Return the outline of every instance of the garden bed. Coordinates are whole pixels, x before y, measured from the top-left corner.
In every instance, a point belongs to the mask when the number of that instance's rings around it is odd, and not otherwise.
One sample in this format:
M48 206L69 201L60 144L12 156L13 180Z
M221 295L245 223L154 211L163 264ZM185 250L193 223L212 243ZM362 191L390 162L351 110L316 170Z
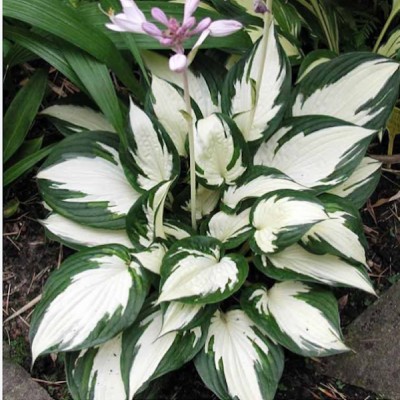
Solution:
M40 295L49 275L73 251L46 238L44 231L38 220L46 215L36 188L34 172L17 181L4 192L4 204L17 197L20 202L19 210L10 218L5 220L3 237L4 259L3 288L3 313L4 319ZM400 226L398 209L400 205L398 200L388 201L393 196L399 192L400 182L397 175L384 172L376 191L362 211L365 232L369 243L368 258L371 269L371 275L378 293L382 293L393 283L400 278ZM287 351L285 368L276 399L304 400L309 399L382 399L379 395L346 385L339 381L319 375L312 360L300 358ZM153 392L146 394L146 399L154 398L167 400L204 399L217 399L214 395L206 389L191 364L160 379L152 386ZM32 375L40 384L44 386L55 400L65 400L70 399L65 381L62 356L54 357L47 356L39 358L32 371ZM31 308L19 316L4 324L4 340L10 345L13 359L29 371L31 362L28 337ZM335 292L340 301L342 325L345 327L367 307L374 301L374 297L352 289L340 289ZM371 154L384 153L386 144L372 147Z

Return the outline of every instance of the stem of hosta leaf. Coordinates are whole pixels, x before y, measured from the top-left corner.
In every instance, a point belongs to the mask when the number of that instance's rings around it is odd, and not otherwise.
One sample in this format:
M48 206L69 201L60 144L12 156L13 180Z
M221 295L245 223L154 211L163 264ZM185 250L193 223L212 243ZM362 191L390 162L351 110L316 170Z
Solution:
M256 82L255 95L255 100L254 105L250 113L250 116L247 124L245 137L249 137L250 130L252 128L256 110L259 99L259 94L266 56L268 44L268 40L270 27L273 20L272 11L272 6L273 0L267 0L267 8L271 11L264 13L264 22L263 37L265 37L265 40L262 40L261 45L263 46L261 50L261 59L262 65L260 65Z
M196 210L196 184L195 161L194 136L193 123L191 102L189 89L188 74L186 69L183 74L184 95L184 99L186 106L186 111L187 115L186 118L188 125L189 148L190 176L190 192L191 216L192 228L197 231Z

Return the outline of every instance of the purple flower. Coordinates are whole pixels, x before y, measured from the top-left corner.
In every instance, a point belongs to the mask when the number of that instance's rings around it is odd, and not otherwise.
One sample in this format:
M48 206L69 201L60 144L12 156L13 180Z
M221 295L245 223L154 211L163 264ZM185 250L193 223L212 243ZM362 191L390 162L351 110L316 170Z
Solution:
M186 0L184 8L184 14L183 21L180 22L174 18L169 18L160 8L156 7L152 8L151 14L155 21L164 26L164 29L160 29L156 24L147 21L144 15L137 6L133 0L121 0L121 4L123 8L123 12L114 16L113 12L109 16L112 23L106 24L109 29L121 32L129 32L146 34L158 40L163 46L170 47L176 54L170 58L169 66L172 71L181 72L185 70L193 59L199 47L209 35L217 37L226 36L231 34L241 29L242 24L234 20L220 20L212 22L210 18L205 18L197 22L193 14L199 6L200 0ZM196 35L200 35L188 58L184 55L184 42L188 39Z

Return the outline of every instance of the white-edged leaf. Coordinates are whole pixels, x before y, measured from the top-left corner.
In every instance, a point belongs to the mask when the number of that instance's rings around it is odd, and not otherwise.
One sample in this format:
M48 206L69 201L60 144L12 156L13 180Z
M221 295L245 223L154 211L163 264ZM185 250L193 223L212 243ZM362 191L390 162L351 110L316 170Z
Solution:
M195 147L196 172L199 179L204 185L214 188L222 186L223 184L232 185L246 170L246 146L239 132L233 122L229 120L221 114L214 114L206 118L197 121L194 141Z
M239 62L230 70L225 83L222 98L222 106L224 113L232 116L247 142L255 141L271 134L278 126L283 116L290 87L290 69L288 61L276 38L274 25L272 23L268 34L261 37L247 57Z
M265 335L240 308L223 313L218 310L212 317L206 340L205 349L201 351L195 360L195 366L204 383L221 399L260 400L273 400L283 369L284 358L282 349L277 345L272 343Z
M191 304L212 304L227 298L241 287L248 274L248 265L244 257L239 254L231 254L224 256L221 242L213 238L204 236L194 236L177 242L171 247L164 258L161 270L160 295L157 303L169 301L178 301Z
M264 330L275 341L294 352L307 357L318 357L332 355L350 350L343 342L343 338L341 334L337 301L332 293L317 286L295 281L287 281L280 283L276 283L269 289L260 284L246 288L241 297L241 305L248 316Z
M199 315L203 314L204 310L206 306L204 305L189 304L185 304L180 302L170 302L166 307L163 313L163 319L162 328L160 332L160 336L170 332L186 330L188 326L192 325L193 321L199 318Z
M297 83L298 83L315 68L319 65L329 61L334 58L338 56L336 53L330 50L324 49L320 49L309 52L304 59L300 66L298 74Z
M129 152L133 160L134 169L138 172L135 176L135 182L139 189L147 191L153 188L162 182L166 181L173 180L179 171L179 158L174 147L168 139L143 110L138 107L131 101L129 114L130 128L132 136L127 138L130 144Z
M229 187L224 191L222 199L223 207L227 208L228 210L233 211L237 209L243 201L254 198L258 198L266 194L277 190L290 189L301 191L309 190L307 188L293 181L287 176L276 170L261 166L252 167L252 168L242 181L236 186Z
M283 190L265 195L255 203L251 210L250 219L252 227L252 237L250 241L250 245L254 252L258 254L272 253L280 250L296 242L315 224L329 217L327 214L322 203L309 194L288 190Z
M400 29L398 28L390 35L386 43L379 47L377 53L383 56L390 58L392 58L396 56L400 49Z
M154 112L160 122L170 137L176 148L180 156L186 156L187 153L185 145L188 134L188 128L187 121L181 111L186 111L186 106L181 93L171 84L165 80L158 78L155 74L152 77L152 104Z
M57 119L72 125L79 130L100 131L115 132L115 130L111 124L107 120L103 114L88 107L84 107L75 105L53 105L43 110L40 114L49 117Z
M180 367L185 363L192 359L204 343L203 337L203 327L197 327L192 330L180 333L176 331L160 335L162 324L162 311L153 312L140 316L138 322L124 332L122 343L122 353L121 366L124 383L129 394L128 398L131 399L145 388L150 381L156 378Z
M204 118L214 113L220 111L219 106L213 102L210 90L204 77L200 74L195 74L189 68L188 73L188 79L190 90L190 95L200 109ZM146 51L142 53L146 66L151 72L153 76L155 75L183 89L183 80L181 75L170 70L167 58L153 52Z
M276 168L300 184L320 191L329 189L347 179L360 162L375 131L347 123L330 117L316 116L308 116L286 120L286 124L279 130L265 143L261 145L254 158L254 164Z
M62 264L61 268L52 274L46 285L41 302L36 308L32 318L30 334L33 361L41 354L57 351L71 351L94 346L105 342L110 339L133 322L138 314L146 297L149 284L146 273L136 262L132 261L128 250L124 246L108 245L82 251L70 257Z
M37 175L39 187L43 197L50 207L58 213L79 223L97 228L118 229L125 229L125 217L131 207L139 199L140 195L130 184L125 175L118 153L118 141L117 136L113 134L89 132L68 137L55 147Z
M289 60L292 65L298 65L303 58L304 54L300 46L300 42L292 36L288 34L284 34L280 33L282 34L278 34L278 40L282 48Z
M165 256L166 250L165 246L159 243L155 243L141 251L135 251L133 254L135 258L139 261L142 267L158 275L159 276L163 258Z
M122 335L118 334L117 336L99 346L78 352L66 353L66 372L68 387L72 395L75 399L110 400L126 400L126 394L120 368L121 350L122 352L121 343Z
M331 253L364 265L368 268L366 257L365 250L360 240L359 236L356 232L352 223L353 216L344 211L337 211L333 212L328 212L329 218L312 226L302 238L302 243L308 248L312 250L320 250L320 252L326 252Z
M56 213L52 213L44 220L40 220L41 223L51 235L51 237L56 237L59 241L75 248L86 247L91 247L108 244L120 244L128 248L133 247L125 230L115 230L94 228L80 224L74 221L64 217Z
M220 211L213 215L207 224L207 235L215 238L221 241L227 249L235 248L246 240L251 229L249 215L250 217L250 207L241 212L236 214L228 214L223 211Z
M177 221L171 220L172 219L169 220L164 222L164 227L163 227L166 237L172 240L173 241L180 240L191 236L195 233L194 232L191 227Z
M134 247L141 250L145 250L158 238L164 239L166 238L164 230L164 206L167 195L172 183L171 181L161 183L149 191L131 208L127 217L127 228L128 235L132 242Z
M196 219L199 220L208 215L212 213L216 207L219 201L220 197L220 191L218 190L209 189L199 184L196 191ZM183 210L190 212L191 210L191 204L190 199L182 207Z
M313 69L298 85L292 111L293 116L316 115L328 115L362 126L373 129L382 129L389 116L398 96L400 77L399 63L370 53L346 53Z
M369 157L364 157L349 178L339 185L329 190L327 192L349 200L356 208L362 207L374 191L379 181L381 175L380 170L381 164L380 162Z
M264 256L261 257L262 262L257 264L260 270L268 276L280 280L296 279L304 281L315 281L334 286L346 286L358 288L372 294L376 294L366 272L362 269L355 266L336 256L328 254L320 255L314 254L307 251L297 244L294 244L275 254L269 254L268 259Z

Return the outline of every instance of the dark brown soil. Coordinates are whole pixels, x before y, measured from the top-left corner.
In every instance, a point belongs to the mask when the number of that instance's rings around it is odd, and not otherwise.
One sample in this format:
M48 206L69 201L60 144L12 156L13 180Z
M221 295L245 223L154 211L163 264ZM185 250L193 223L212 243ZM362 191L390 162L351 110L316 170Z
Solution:
M71 250L47 239L41 225L36 221L45 215L34 181L34 174L32 173L18 181L4 193L4 204L16 197L20 200L20 206L18 212L4 223L3 243L4 255L3 290L3 313L4 319L39 296L50 272L59 266L63 258L70 254ZM384 201L400 191L399 175L391 173L384 173L378 188L362 212L366 235L369 243L368 258L371 268L371 276L379 293L384 291L395 281L400 279L400 238L399 201ZM275 400L339 399L344 400L362 399L374 400L383 399L376 395L315 373L314 361L301 358L287 352L284 374ZM206 389L198 377L192 365L189 365L179 371L173 372L153 383L151 392L144 393L143 399L175 400L198 399L211 400L217 398ZM69 400L63 368L62 356L39 358L31 373L48 391L55 400ZM14 360L29 370L31 361L28 337L31 308L18 317L4 324L4 338L10 345ZM373 297L358 291L349 289L339 289L336 294L340 299L342 323L344 327L374 301ZM374 154L380 150L373 149Z

